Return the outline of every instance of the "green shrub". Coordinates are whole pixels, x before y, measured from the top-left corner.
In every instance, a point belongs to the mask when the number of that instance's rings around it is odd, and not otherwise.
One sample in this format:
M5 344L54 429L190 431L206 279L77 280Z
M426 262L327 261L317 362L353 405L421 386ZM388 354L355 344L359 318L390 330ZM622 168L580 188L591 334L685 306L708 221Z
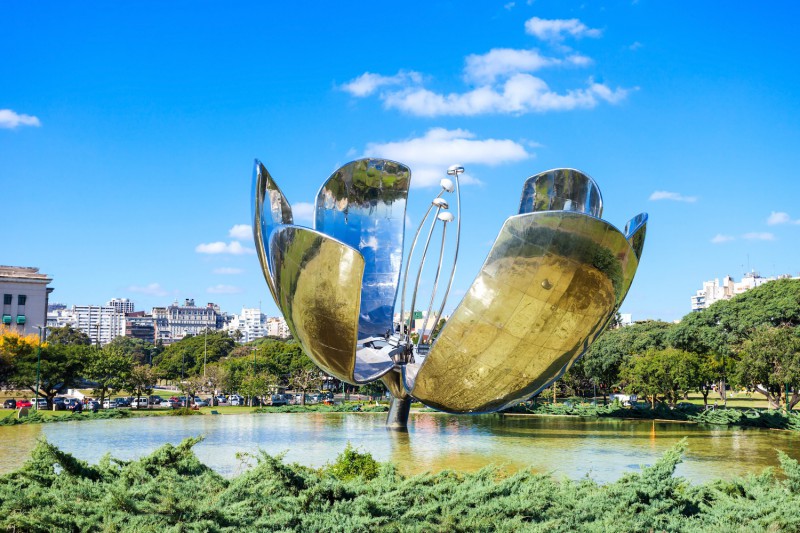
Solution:
M378 475L379 463L368 453L361 453L352 447L351 443L348 442L343 452L337 456L336 461L332 464L327 465L324 470L337 479L345 481L360 477L366 480L374 479Z

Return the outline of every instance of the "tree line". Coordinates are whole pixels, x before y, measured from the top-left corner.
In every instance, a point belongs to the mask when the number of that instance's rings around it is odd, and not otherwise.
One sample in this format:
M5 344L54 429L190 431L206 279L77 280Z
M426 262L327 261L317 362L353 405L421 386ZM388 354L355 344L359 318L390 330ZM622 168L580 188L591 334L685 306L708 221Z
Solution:
M673 407L690 392L700 392L706 404L711 390L718 391L724 404L727 388L745 389L762 395L768 400L770 408L793 407L800 401L800 280L785 279L770 282L730 299L717 302L705 310L688 314L679 322L646 321L607 331L591 345L584 357L576 363L564 377L560 385L566 393L584 394L596 388L605 397L614 390L643 396L653 407L659 402Z
M321 387L323 375L303 352L299 344L293 341L265 338L241 345L225 332L211 331L195 336L188 336L166 347L127 337L118 337L103 347L93 346L89 337L81 331L68 326L48 329L47 341L40 344L37 335L22 335L11 329L0 329L0 386L7 389L25 390L47 399L49 405L58 393L69 388L92 388L94 395L102 401L113 391L128 391L138 396L150 394L158 381L176 384L188 397L203 392L221 391L236 392L250 398L266 396L280 387L290 387L303 392Z

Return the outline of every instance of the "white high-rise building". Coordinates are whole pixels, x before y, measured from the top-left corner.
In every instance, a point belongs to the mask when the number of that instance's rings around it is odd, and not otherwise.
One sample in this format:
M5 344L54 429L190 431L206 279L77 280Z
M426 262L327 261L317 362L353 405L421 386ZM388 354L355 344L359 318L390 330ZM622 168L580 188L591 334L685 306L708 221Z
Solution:
M267 320L267 336L282 338L287 338L291 336L291 334L287 324L283 317L269 317Z
M113 298L105 305L114 308L119 312L124 313L130 313L134 312L134 302L126 298Z
M240 342L249 342L255 339L268 336L273 337L286 338L291 335L285 321L282 317L268 317L257 308L242 308L241 313L233 316L224 329L232 334L237 331L241 333Z
M73 306L72 311L75 326L89 336L93 344L98 344L103 345L107 344L117 337L125 335L125 330L126 322L124 313L118 312L114 307L106 306L98 306L89 305L85 306Z
M169 344L190 335L197 335L203 333L206 329L217 330L221 317L218 306L213 303L209 303L204 307L196 306L193 299L186 299L183 306L179 306L176 301L173 305L166 307L154 307L151 312L155 325L155 339L165 344Z

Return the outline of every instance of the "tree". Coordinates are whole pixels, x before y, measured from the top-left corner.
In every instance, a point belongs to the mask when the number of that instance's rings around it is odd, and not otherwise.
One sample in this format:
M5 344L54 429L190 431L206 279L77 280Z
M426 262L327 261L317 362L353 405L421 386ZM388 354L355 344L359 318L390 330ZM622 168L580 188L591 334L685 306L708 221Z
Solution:
M8 386L17 389L29 389L35 394L46 398L49 404L60 389L74 386L78 382L83 370L83 364L92 350L89 346L81 345L74 345L52 344L44 343L42 347L39 368L39 388L37 392L37 355L36 350L23 350L11 358L12 369L8 377Z
M109 344L102 349L90 351L84 365L84 376L97 384L92 393L98 396L101 404L111 389L119 389L123 388L134 365L132 357L126 354L121 346Z
M52 327L48 328L47 339L48 343L52 344L73 345L90 345L91 341L90 337L82 331L74 328L69 324L62 327Z
M319 388L321 384L321 380L320 371L315 367L298 367L293 370L291 374L291 384L294 389L301 391L301 404L305 406L305 394L307 390L314 388Z
M248 397L250 406L255 405L254 398L262 398L272 392L276 386L278 381L276 376L263 370L255 375L251 374L244 378L240 391L242 393Z
M27 357L34 356L40 342L38 336L34 334L27 335L23 335L12 329L7 328L3 325L0 325L0 386L6 385L14 368L15 362Z
M783 393L792 392L787 404L791 410L800 400L800 327L792 327L788 325L777 327L763 325L754 329L749 339L743 343L740 353L740 359L736 366L736 376L742 384L746 384L767 398L772 409L779 409L787 400Z
M150 366L146 365L134 365L131 369L126 378L123 387L127 390L133 392L136 397L142 397L151 393L157 380L156 374Z
M206 334L201 334L197 336L188 336L170 345L161 353L154 357L153 362L162 377L175 380L202 373L204 358L206 363L213 363L230 354L234 347L234 340L224 332L211 331Z
M605 404L607 395L620 382L620 367L635 354L642 354L649 350L661 350L668 346L667 337L674 324L660 321L647 321L636 323L628 326L606 331L590 346L582 360L584 376L596 384L600 388Z
M106 349L113 348L126 355L132 358L134 364L150 364L152 360L159 352L156 346L143 340L129 337L118 336L103 348Z
M698 381L698 377L700 360L696 354L672 348L658 350L652 349L642 354L636 355L622 365L620 375L626 383L625 390L629 392L641 395L648 399L654 409L660 398L671 407L675 406L680 395L680 391L689 391Z

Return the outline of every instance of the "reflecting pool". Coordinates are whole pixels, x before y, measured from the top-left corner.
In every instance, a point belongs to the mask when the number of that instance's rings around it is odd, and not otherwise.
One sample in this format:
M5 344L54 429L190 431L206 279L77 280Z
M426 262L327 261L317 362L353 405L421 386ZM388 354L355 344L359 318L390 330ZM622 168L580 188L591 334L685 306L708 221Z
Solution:
M187 437L203 435L206 439L194 448L200 460L225 476L233 476L248 468L236 454L262 449L271 454L285 453L286 461L317 467L334 460L348 441L382 461L392 461L406 474L449 469L473 471L492 462L510 471L528 467L538 472L576 479L587 476L601 482L617 480L623 473L640 470L641 465L652 464L665 450L686 436L690 445L676 474L697 482L759 472L768 466L778 466L776 449L800 460L800 434L760 429L731 429L683 423L562 417L501 416L497 415L461 416L432 413L412 413L408 433L393 433L384 428L385 414L356 413L338 414L318 413L156 417L0 427L0 473L15 469L26 459L37 438L43 436L63 450L92 463L107 453L121 459L139 458L167 442L176 444Z

